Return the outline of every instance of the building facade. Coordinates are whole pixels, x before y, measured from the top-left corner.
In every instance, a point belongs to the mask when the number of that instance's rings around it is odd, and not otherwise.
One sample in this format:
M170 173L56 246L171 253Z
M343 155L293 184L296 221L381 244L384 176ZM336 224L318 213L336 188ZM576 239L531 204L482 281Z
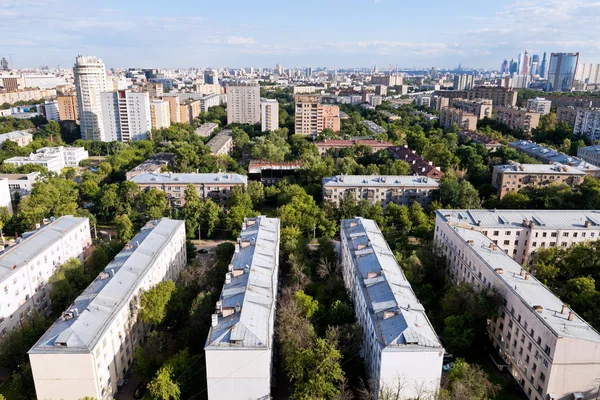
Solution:
M432 179L439 180L443 179L444 174L439 167L434 166L432 162L426 160L421 156L416 153L416 151L412 150L406 145L402 146L391 147L387 149L396 160L401 160L408 163L414 175L425 176Z
M205 145L210 148L211 154L216 156L227 155L231 155L233 151L234 147L234 143L231 130L223 130L217 134L210 140Z
M393 147L393 144L385 141L373 139L327 139L314 143L316 144L320 155L326 155L330 150L336 153L342 149L355 146L367 146L372 149L373 153Z
M179 97L173 96L163 96L165 97L161 98L169 103L169 111L170 115L171 123L178 123L182 122L181 115L180 106L180 102Z
M275 162L256 160L251 160L248 167L248 180L260 181L265 186L273 185L285 178L294 174L298 170L302 168L302 161L282 162Z
M439 253L445 257L449 274L456 283L468 282L477 289L495 288L504 300L496 319L488 321L487 331L494 351L507 362L509 370L530 400L596 399L598 392L597 378L600 373L600 335L588 324L523 267L531 254L540 248L558 246L565 248L579 242L597 240L600 231L597 211L546 210L437 210L434 242Z
M54 89L38 90L40 89L23 89L25 90L12 91L0 90L0 104L8 103L11 104L21 101L26 101L46 99L50 99L56 97L56 90Z
M227 85L227 123L230 124L234 123L247 124L255 124L261 122L260 101L260 88L258 84L250 83L246 84Z
M499 106L495 108L494 120L502 123L508 126L509 128L523 131L527 135L531 135L533 129L537 128L540 120L540 113L527 111L526 109Z
M600 167L600 145L591 145L593 146L580 147L578 150L577 157L586 162L596 166Z
M2 144L6 141L9 140L17 144L17 146L22 147L29 145L33 142L33 133L26 131L14 131L3 134L0 134L0 144Z
M550 113L551 109L552 102L544 98L536 97L537 98L527 99L527 110L531 112L536 112L542 115L546 115Z
M41 399L54 399L75 400L87 397L103 400L113 398L119 382L124 379L131 366L135 351L148 329L138 318L141 294L163 281L170 280L175 281L186 265L185 222L163 218L148 223L106 267L28 352L37 396Z
M82 147L66 147L60 146L58 147L46 147L38 149L34 155L33 153L28 156L21 156L13 157L4 161L5 163L12 164L18 167L29 164L41 165L47 168L51 172L60 173L63 168L68 167L77 167L81 161L87 159L89 156L88 152Z
M542 187L547 186L553 183L563 183L572 187L581 184L587 174L576 168L558 163L554 164L521 164L514 161L509 164L503 165L497 165L493 167L492 185L499 191L500 198L511 192L517 192L523 188L528 187Z
M170 110L168 101L154 98L150 101L150 105L151 125L152 129L156 129L169 128L171 123Z
M592 142L600 138L600 109L581 109L577 111L575 122L573 126L573 134L576 136L582 136L588 139Z
M40 173L39 171L34 171L26 174L0 174L0 179L7 179L8 183L8 187L10 192L11 198L14 198L17 193L21 198L30 194L32 190L34 183L38 180Z
M17 328L22 320L34 311L44 314L50 305L48 280L59 267L68 260L74 258L83 262L85 252L91 245L90 227L88 219L69 216L64 216L57 219L50 219L46 225L38 226L37 230L23 235L23 237L0 247L0 285L3 289L0 293L0 330L3 336L8 332Z
M295 133L305 135L317 135L325 129L331 129L335 132L339 132L340 126L339 107L332 105L324 105L319 102L319 97L310 95L297 95L295 98Z
M558 163L574 167L592 176L600 176L600 168L579 158L567 155L561 152L545 147L534 142L522 140L523 141L509 142L508 146L524 153L544 163L545 164Z
M362 347L368 376L375 384L374 392L388 391L397 395L401 398L414 398L427 399L434 398L439 390L444 350L425 312L423 305L417 298L375 221L358 217L341 221L341 241L340 262L345 286L353 302L356 318L363 330L363 338Z
M548 82L547 91L568 92L572 91L579 57L579 53L552 53L550 58L548 74Z
M473 141L474 143L483 145L487 149L492 151L502 147L502 144L498 141L482 134L476 131L462 130L458 132L458 137L461 142Z
M398 176L387 175L382 176L372 175L339 175L323 178L323 199L338 205L343 198L352 197L357 201L366 200L374 204L378 203L384 206L393 203L400 205L409 205L413 202L417 202L426 208L431 201L433 193L439 186L438 182L427 177L411 176L404 175Z
M80 121L80 127L82 139L89 140L110 141L116 139L107 138L104 133L101 93L107 91L106 73L104 65L101 60L95 57L87 56L77 56L75 65L73 69L77 96L78 114Z
M77 95L58 95L57 98L59 117L61 121L69 120L67 121L78 121L78 116Z
M202 200L210 199L218 203L223 204L231 194L234 187L239 187L246 190L247 184L247 177L243 175L228 173L164 173L156 174L145 173L136 175L129 180L135 183L143 190L154 188L163 191L167 194L167 198L176 206L183 206L185 203L185 190L188 185L193 185Z
M144 140L149 138L152 127L152 123L149 96L147 92L133 92L129 90L120 90L115 92L106 92L101 94L101 105L103 117L104 135L110 141L119 141L124 142Z
M245 219L236 245L234 254L225 277L225 283L216 305L216 313L212 315L211 326L205 345L206 372L209 400L225 399L238 400L271 398L271 374L273 370L274 330L278 293L280 226L279 219L260 216Z
M440 127L446 130L450 129L453 125L453 123L457 125L459 129L464 130L476 130L478 117L471 113L458 108L450 107L445 107L441 109L440 118Z
M491 99L479 99L469 100L458 98L450 100L450 106L456 108L460 109L468 113L475 115L479 119L487 118L491 118L493 113L493 107Z
M269 131L273 131L279 129L279 102L275 99L266 99L262 98L260 103L261 111L261 131L265 132Z
M57 100L54 100L50 101L45 101L43 105L44 114L45 118L49 121L51 120L56 121L60 121L60 118L58 104ZM40 108L41 105L37 107L39 112L39 107Z

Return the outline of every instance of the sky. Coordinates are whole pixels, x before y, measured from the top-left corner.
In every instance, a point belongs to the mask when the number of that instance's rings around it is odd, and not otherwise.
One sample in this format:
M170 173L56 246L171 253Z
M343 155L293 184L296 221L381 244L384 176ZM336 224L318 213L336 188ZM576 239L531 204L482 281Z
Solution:
M600 62L600 1L586 0L426 0L304 0L300 1L270 0L174 0L168 1L142 0L0 0L0 57L12 58L14 68L49 66L70 67L78 54L98 56L110 68L273 67L279 62L284 68L305 66L336 68L378 66L381 70L397 64L402 68L453 68L457 66L498 69L503 59L515 58L527 48L531 55L546 52L580 52L580 62Z

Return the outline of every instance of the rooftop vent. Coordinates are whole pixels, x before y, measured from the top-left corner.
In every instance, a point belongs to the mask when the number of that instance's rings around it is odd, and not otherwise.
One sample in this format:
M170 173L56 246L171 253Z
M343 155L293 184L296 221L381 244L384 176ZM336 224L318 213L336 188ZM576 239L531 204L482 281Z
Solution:
M383 319L385 320L394 316L395 314L395 312L393 311L384 311L383 315Z
M534 305L533 307L538 313L542 313L543 311L543 307L540 305Z
M574 319L575 313L572 311L570 311L568 316L568 320L571 321L575 320Z
M216 327L218 324L218 314L212 314L211 325L212 327Z
M503 268L495 268L495 271L499 274L503 274L504 271Z

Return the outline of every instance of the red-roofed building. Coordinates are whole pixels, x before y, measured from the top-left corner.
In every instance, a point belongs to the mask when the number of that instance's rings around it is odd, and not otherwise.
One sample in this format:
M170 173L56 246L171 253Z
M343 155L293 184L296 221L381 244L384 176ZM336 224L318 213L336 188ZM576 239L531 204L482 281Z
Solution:
M394 146L393 144L388 142L374 139L354 139L350 140L338 139L328 139L316 143L317 146L321 155L325 155L330 149L338 150L356 145L361 145L368 146L372 148L374 152L387 149Z
M427 161L413 150L412 150L405 145L403 146L398 146L387 149L395 159L407 162L410 166L414 174L428 177L437 180L443 179L444 173L439 168L434 166L432 162Z

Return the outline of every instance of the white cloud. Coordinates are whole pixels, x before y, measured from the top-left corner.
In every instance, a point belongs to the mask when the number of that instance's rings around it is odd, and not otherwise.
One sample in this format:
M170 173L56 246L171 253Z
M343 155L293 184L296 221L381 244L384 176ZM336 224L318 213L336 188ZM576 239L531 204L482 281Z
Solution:
M232 36L227 39L227 44L237 45L255 44L255 39L251 37L233 36Z

